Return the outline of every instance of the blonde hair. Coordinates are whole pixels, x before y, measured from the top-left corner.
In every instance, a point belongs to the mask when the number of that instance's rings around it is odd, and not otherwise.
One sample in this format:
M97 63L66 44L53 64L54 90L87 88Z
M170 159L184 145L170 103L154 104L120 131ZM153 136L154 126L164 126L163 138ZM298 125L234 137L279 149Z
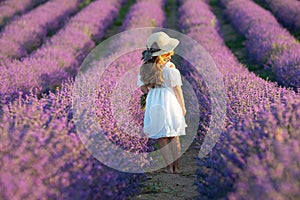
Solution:
M171 59L171 56L175 53L172 51L169 52L162 55L156 56L155 56L150 60L146 62L143 63L140 69L141 81L147 86L153 87L155 84L160 85L162 85L163 81L162 74L162 66Z

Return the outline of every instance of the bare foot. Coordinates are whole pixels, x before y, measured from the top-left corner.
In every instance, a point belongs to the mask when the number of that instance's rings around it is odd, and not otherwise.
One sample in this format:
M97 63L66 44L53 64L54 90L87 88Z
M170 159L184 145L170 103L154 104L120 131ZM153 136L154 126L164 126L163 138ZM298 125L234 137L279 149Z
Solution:
M164 172L168 173L169 174L173 174L173 166L172 165L168 165Z
M173 168L173 172L174 174L178 174L182 172L181 171L178 166L175 166L174 164Z

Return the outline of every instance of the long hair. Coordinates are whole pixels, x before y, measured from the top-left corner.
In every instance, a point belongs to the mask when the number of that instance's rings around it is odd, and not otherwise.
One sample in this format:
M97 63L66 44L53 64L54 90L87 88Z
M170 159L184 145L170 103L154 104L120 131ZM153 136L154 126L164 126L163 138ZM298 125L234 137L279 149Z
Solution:
M140 68L141 81L147 86L153 87L155 84L160 85L162 85L163 81L162 74L162 67L165 63L169 61L171 57L174 53L175 52L171 51L162 55L156 56L146 62L144 62Z

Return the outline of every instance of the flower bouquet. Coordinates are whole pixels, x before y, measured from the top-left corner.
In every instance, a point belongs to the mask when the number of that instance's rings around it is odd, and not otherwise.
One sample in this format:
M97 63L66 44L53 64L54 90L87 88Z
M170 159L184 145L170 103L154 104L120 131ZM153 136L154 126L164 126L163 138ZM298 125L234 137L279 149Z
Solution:
M145 110L146 106L146 103L147 93L145 93L141 95L140 98L140 105L142 110Z

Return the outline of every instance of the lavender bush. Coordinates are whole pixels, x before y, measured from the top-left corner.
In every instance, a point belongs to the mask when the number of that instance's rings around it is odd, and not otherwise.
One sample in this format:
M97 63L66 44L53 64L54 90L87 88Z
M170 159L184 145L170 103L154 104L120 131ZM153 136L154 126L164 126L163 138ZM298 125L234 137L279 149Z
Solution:
M285 26L289 29L296 32L300 30L300 3L299 1L291 0L287 0L283 1L279 0L255 0L261 3L264 3L272 12L279 21Z
M255 199L259 198L268 199L299 199L300 195L299 187L300 183L299 162L300 164L299 152L300 154L299 131L300 125L299 121L300 117L300 97L296 98L292 95L286 95L282 100L282 104L272 104L270 113L261 109L256 119L246 119L229 134L236 134L241 135L241 141L244 145L239 148L233 157L243 157L246 164L241 167L234 165L231 169L237 174L239 174L239 178L235 185L236 191L229 193L229 199L242 199L240 198Z
M46 2L46 0L21 0L23 1L17 0L8 0L10 1L1 0L0 3L0 27L7 23L7 22L17 14L21 14L32 8L38 4Z
M95 45L94 40L99 40L104 34L104 32L116 16L121 2L117 0L112 1L104 0L99 0L93 2L69 20L67 24L56 34L50 38L37 50L28 57L21 60L15 60L11 62L6 62L5 66L1 66L0 76L3 81L0 85L0 92L8 101L15 98L19 91L27 92L31 88L38 88L39 91L44 91L52 88L59 84L66 78L75 74L78 69L80 63L88 53ZM97 12L100 10L104 10L101 12Z
M103 165L90 154L79 139L78 135L74 132L75 128L72 118L72 88L68 88L70 85L65 84L56 94L51 93L46 97L39 100L37 96L30 94L24 99L20 98L9 105L3 106L4 113L1 119L0 127L1 133L1 180L0 184L1 186L0 195L2 199L112 199L125 199L125 196L132 195L138 188L134 182L139 180L142 176L135 174L121 173Z
M28 13L23 15L19 18L12 21L9 25L5 27L0 36L0 46L2 47L0 50L0 59L15 58L19 58L25 56L35 48L41 44L49 31L57 29L63 20L69 16L76 11L81 0L53 0L55 1L50 1L40 6Z
M166 0L136 0L136 2L152 2L154 3L149 7L154 7L155 5L153 4L156 4L160 5L160 8L158 8L159 11L160 9L161 8L165 6L166 4Z
M238 199L255 199L259 198L274 199L275 195L283 199L292 198L299 199L299 191L295 189L299 187L299 159L294 157L299 153L299 147L294 149L291 154L285 153L277 156L276 152L287 152L285 146L289 145L298 146L297 137L299 137L299 95L290 90L278 87L275 83L265 81L249 72L245 66L241 65L227 47L218 32L219 28L218 22L205 1L188 0L182 1L179 10L180 16L179 23L182 31L201 43L210 54L223 75L228 99L227 126L216 145L206 159L196 159L198 167L196 184L198 185L199 199L217 199L221 198ZM197 140L200 144L202 136L198 136ZM282 166L286 167L283 174ZM276 166L280 166L275 173ZM257 172L258 162L260 166ZM208 100L204 103L209 104ZM273 143L276 147L271 146Z
M122 31L127 30L132 28L145 27L149 26L158 27L165 26L166 21L162 20L163 18L164 20L164 11L160 8L165 5L165 0L157 0L153 1L145 0L140 0L134 5L130 8L130 14L128 14L125 18L123 23L122 24Z
M273 15L253 2L248 0L234 0L230 1L224 0L220 0L221 4L225 7L225 13L231 20L235 28L246 37L246 47L250 56L252 57L260 63L271 68L275 76L276 81L282 85L295 88L297 90L300 86L300 43L285 29L278 23Z

